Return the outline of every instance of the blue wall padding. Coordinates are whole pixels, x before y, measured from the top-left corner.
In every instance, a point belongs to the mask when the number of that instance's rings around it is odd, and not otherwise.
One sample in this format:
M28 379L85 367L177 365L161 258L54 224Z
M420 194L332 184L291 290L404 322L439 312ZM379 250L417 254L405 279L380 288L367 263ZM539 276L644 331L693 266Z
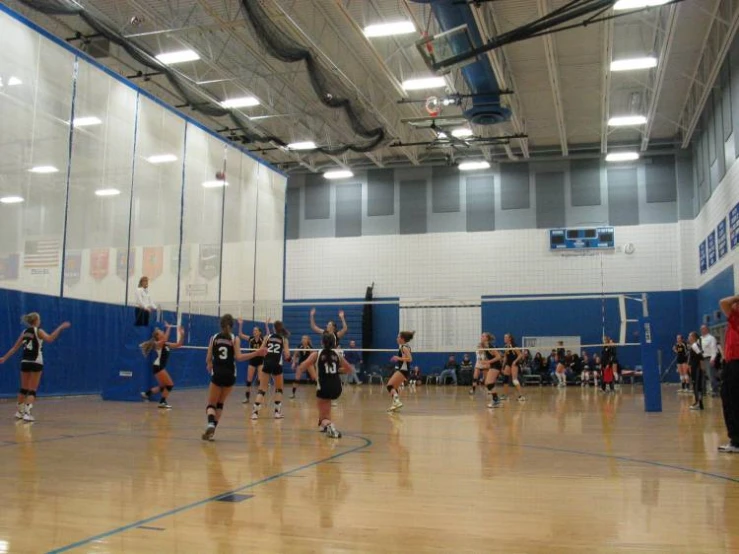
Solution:
M697 317L695 325L691 328L697 331L700 324L704 322L704 318L708 317L708 325L712 325L723 321L723 314L719 314L718 319L716 316L720 309L719 302L722 298L734 295L734 270L733 266L729 266L701 287L697 292Z

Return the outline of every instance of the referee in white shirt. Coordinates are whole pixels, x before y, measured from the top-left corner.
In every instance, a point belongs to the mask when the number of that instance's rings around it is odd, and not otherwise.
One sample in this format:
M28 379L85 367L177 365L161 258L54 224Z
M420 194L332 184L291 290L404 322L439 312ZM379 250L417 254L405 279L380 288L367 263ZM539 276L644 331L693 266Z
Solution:
M715 362L718 350L716 339L710 334L707 325L701 325L701 337L700 341L703 352L702 369L709 378L710 386L708 393L714 396L718 395L718 391L719 387L718 382L717 369L715 366Z
M139 281L138 287L136 293L135 322L135 326L149 326L150 313L154 310L156 310L156 306L151 299L148 290L149 277L142 276Z

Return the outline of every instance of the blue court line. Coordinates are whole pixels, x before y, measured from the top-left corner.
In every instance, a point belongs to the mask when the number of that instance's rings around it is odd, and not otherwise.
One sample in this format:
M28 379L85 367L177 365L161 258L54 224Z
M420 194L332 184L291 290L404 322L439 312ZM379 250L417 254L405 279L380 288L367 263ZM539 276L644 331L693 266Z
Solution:
M25 441L2 441L5 443L0 445L0 447L19 446L19 445L43 443L79 438L108 434L108 431L96 432L73 435L61 435L61 436L35 440Z
M229 491L164 512L105 532L50 551L46 554L55 554L69 551L79 547L126 531L203 505L209 502L218 500L224 497L265 484L332 460L340 458L357 451L365 449L373 444L371 440L365 437L356 435L344 435L363 440L363 444L325 458L305 464L287 471L275 474L254 482L236 488Z
M140 529L156 531L163 531L166 529L161 527L155 527L142 525L138 527Z

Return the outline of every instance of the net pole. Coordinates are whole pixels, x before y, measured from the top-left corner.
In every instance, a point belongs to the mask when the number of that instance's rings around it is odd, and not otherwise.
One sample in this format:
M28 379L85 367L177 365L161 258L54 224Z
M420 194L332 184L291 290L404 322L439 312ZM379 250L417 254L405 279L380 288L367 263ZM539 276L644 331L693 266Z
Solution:
M661 388L659 367L657 361L657 352L653 337L652 325L648 306L647 295L643 293L642 298L642 311L640 320L641 338L641 351L643 378L644 402L646 412L662 412L662 407Z

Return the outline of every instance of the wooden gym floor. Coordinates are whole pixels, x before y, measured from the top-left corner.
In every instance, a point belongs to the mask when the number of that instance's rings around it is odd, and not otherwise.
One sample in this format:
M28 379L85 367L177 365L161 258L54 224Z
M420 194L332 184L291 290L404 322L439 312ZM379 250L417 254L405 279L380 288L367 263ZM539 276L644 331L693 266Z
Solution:
M378 552L435 552L578 553L642 552L699 553L739 552L739 455L718 454L716 447L725 440L718 401L709 400L705 413L689 412L690 398L677 397L674 387L664 389L664 413L644 414L640 387L628 387L614 396L604 396L592 390L529 388L529 403L512 402L493 412L486 409L483 393L471 399L464 387L419 387L416 393L403 393L405 408L397 417L385 413L389 400L380 385L346 389L334 418L344 437L335 442L316 432L313 390L303 386L296 401L286 401L285 420L263 419L253 424L241 402L243 388L237 389L228 404L214 444L199 439L204 425L204 391L174 391L171 412L158 411L155 403L108 403L95 398L39 399L36 424L13 423L14 403L0 403L4 421L0 427L0 553L79 552L111 553Z

